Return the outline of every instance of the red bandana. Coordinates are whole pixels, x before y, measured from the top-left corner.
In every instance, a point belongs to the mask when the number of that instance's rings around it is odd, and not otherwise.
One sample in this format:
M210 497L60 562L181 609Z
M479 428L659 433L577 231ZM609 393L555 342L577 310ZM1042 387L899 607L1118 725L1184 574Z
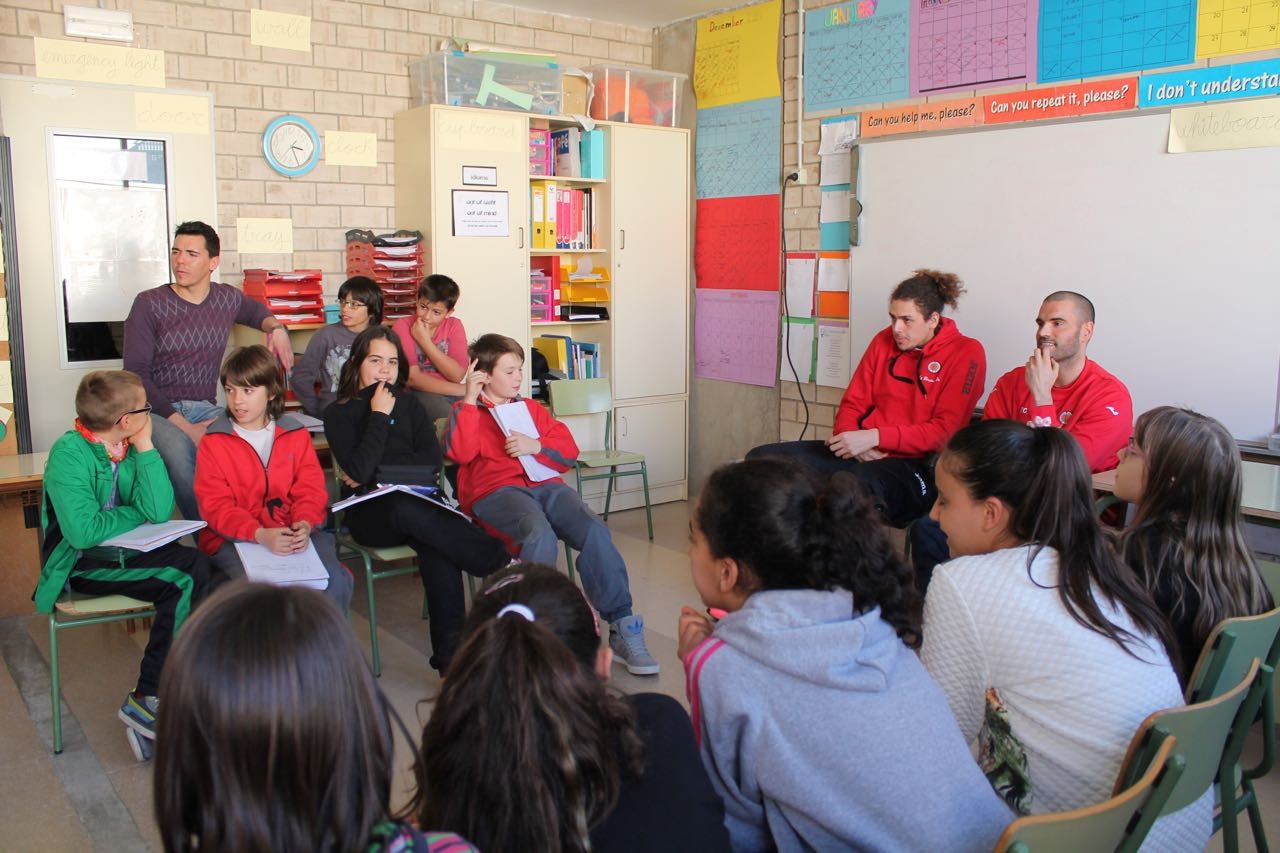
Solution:
M80 435L92 444L99 444L103 446L110 460L114 463L118 463L124 460L128 450L129 442L127 437L114 446L104 442L77 418L74 424L75 428Z

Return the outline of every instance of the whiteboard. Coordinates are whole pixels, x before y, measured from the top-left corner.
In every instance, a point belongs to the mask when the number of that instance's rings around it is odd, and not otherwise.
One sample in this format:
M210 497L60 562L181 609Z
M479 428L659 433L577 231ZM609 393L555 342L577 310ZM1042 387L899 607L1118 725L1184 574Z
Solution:
M894 285L920 266L958 272L968 288L953 316L963 333L981 340L988 356L987 393L1001 374L1026 361L1034 347L1034 320L1043 297L1057 289L1077 290L1094 301L1098 318L1088 355L1127 384L1138 414L1160 404L1186 405L1222 420L1238 439L1263 439L1276 425L1280 354L1280 152L1275 148L1167 155L1168 113L863 143L859 179L861 245L852 249L851 349L857 358L873 335L887 324L887 298Z

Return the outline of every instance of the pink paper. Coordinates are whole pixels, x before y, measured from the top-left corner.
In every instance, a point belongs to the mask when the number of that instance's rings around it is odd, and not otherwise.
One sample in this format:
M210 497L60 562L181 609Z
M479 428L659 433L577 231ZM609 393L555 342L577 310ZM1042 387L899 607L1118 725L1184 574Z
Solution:
M916 96L1016 83L1034 79L1038 3L1033 0L912 0L910 31L911 95Z
M695 313L695 377L766 386L776 385L778 366L777 358L780 332L778 292L698 288L696 292Z

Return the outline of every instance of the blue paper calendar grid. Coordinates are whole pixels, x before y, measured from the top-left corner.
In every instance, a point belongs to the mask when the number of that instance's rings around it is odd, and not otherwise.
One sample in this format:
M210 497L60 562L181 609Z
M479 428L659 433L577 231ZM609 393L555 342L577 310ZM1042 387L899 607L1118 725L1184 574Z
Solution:
M859 3L850 3L810 10L806 14L804 70L806 84L804 110L808 112L903 99L909 96L909 0L865 0Z
M1191 0L1042 0L1039 12L1039 48L1038 81L1048 82L1135 71L1194 61L1194 37L1195 5Z

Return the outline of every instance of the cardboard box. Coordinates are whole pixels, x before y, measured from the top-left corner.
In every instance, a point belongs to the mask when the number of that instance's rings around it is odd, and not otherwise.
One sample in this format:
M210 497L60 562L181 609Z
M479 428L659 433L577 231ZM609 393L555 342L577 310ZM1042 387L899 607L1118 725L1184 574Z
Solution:
M572 72L566 70L563 77L562 104L562 113L566 115L587 115L591 90L589 76Z

